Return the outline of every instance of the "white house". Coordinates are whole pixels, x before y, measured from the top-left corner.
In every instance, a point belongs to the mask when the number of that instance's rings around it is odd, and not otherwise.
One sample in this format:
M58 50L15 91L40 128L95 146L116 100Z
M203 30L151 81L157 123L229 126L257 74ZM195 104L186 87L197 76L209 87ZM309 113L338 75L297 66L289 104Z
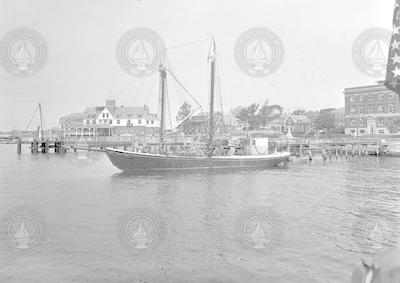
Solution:
M105 106L89 107L85 109L83 113L76 113L60 118L61 127L64 132L64 136L86 136L90 137L95 136L106 136L117 135L126 133L133 134L153 134L160 128L160 121L156 114L149 113L149 108L146 104L142 107L132 107L116 106L116 100L106 100Z

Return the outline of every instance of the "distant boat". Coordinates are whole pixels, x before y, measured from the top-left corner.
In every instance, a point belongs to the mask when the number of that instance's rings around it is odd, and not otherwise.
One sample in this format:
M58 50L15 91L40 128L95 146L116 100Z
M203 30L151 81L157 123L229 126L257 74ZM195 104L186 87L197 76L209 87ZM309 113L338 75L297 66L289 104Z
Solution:
M209 56L208 56L211 68L209 117L208 124L207 151L203 156L182 156L170 154L165 152L164 134L166 98L165 100L167 69L164 60L162 60L159 68L160 78L160 110L161 108L159 154L145 153L108 148L106 148L106 153L113 165L123 171L163 170L180 169L235 168L263 168L272 167L289 160L290 152L280 152L272 154L268 154L268 150L260 152L267 154L262 154L257 150L258 154L219 156L215 154L214 111L215 74L216 64L216 49L214 40L212 40L210 50Z

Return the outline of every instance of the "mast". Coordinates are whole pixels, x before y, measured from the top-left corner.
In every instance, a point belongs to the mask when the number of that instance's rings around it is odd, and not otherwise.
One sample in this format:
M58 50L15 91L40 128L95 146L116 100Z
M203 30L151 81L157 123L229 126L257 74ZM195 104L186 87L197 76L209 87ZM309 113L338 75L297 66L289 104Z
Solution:
M160 77L160 107L161 114L160 117L160 133L159 131L160 139L160 151L163 152L164 150L164 132L165 124L164 126L165 116L165 102L166 82L166 70L164 58L163 56L159 67Z
M216 52L216 48L214 38L212 38L209 52L208 59L210 63L211 70L210 79L210 95L209 116L209 127L208 146L207 144L208 152L208 156L212 156L213 154L214 129L214 106L215 78L215 74Z
M41 131L41 138L43 141L44 137L43 123L42 114L41 104L39 101L39 107L40 119L41 127L40 125Z

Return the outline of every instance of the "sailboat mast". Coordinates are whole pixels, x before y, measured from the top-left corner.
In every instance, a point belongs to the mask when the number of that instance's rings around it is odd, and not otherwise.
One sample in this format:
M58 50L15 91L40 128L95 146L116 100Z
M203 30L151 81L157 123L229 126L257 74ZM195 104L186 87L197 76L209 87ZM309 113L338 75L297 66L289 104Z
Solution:
M162 61L159 68L160 76L160 103L161 107L160 112L161 110L160 121L160 133L159 131L160 139L160 149L162 153L164 150L164 131L165 127L164 123L165 119L165 101L166 81L166 68L164 62Z
M41 127L40 125L41 131L41 136L42 140L44 139L44 135L43 124L42 113L41 104L39 101L39 107L40 119Z
M210 76L211 76L210 81L210 95L209 116L209 123L208 150L208 156L212 156L213 152L214 130L214 106L215 84L215 77L216 49L214 39L212 39L208 58L210 62L211 71Z

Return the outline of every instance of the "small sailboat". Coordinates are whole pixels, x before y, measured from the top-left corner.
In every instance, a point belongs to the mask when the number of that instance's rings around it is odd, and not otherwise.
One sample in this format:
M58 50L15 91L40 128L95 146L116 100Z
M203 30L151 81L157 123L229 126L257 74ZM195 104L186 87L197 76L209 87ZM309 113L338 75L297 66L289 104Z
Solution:
M31 57L26 47L26 45L25 41L23 41L20 46L13 59L14 59L20 70L28 70L28 65L31 61Z
M261 222L262 221L258 220L256 227L252 234L251 233L250 237L254 244L254 248L257 249L262 249L266 246L263 245L266 243L266 236L263 228L262 227Z
M30 235L25 226L25 221L22 221L22 222L19 228L14 235L14 239L18 246L16 247L20 249L24 249L29 248L29 244L31 243Z
M197 169L220 168L228 169L233 168L263 168L272 167L289 160L290 153L286 152L278 152L271 154L267 154L229 155L216 155L216 149L214 108L215 100L214 95L215 91L216 55L216 49L214 40L212 40L208 57L211 69L209 105L208 130L207 144L204 154L198 155L174 155L165 150L165 140L164 142L165 130L166 83L167 73L167 68L163 58L159 67L160 79L160 106L161 112L159 140L159 153L156 154L106 148L106 153L113 165L123 171L167 170L182 169Z
M386 65L387 60L383 50L382 43L378 40L377 39L366 55L365 59L372 69L377 70L383 69L382 68L382 66Z
M136 248L139 249L143 249L147 248L146 244L148 240L148 236L142 221L140 221L137 231L136 230L133 234L133 237L137 245Z
M267 53L263 46L262 40L257 40L257 41L256 45L252 48L249 58L249 62L250 60L254 65L254 69L257 70L262 70L266 67L263 66L268 63L270 59L268 58Z
M130 55L130 59L134 62L133 63L137 65L137 69L140 70L144 70L146 69L146 65L150 63L151 60L146 48L143 40L139 40L139 41L135 47Z

